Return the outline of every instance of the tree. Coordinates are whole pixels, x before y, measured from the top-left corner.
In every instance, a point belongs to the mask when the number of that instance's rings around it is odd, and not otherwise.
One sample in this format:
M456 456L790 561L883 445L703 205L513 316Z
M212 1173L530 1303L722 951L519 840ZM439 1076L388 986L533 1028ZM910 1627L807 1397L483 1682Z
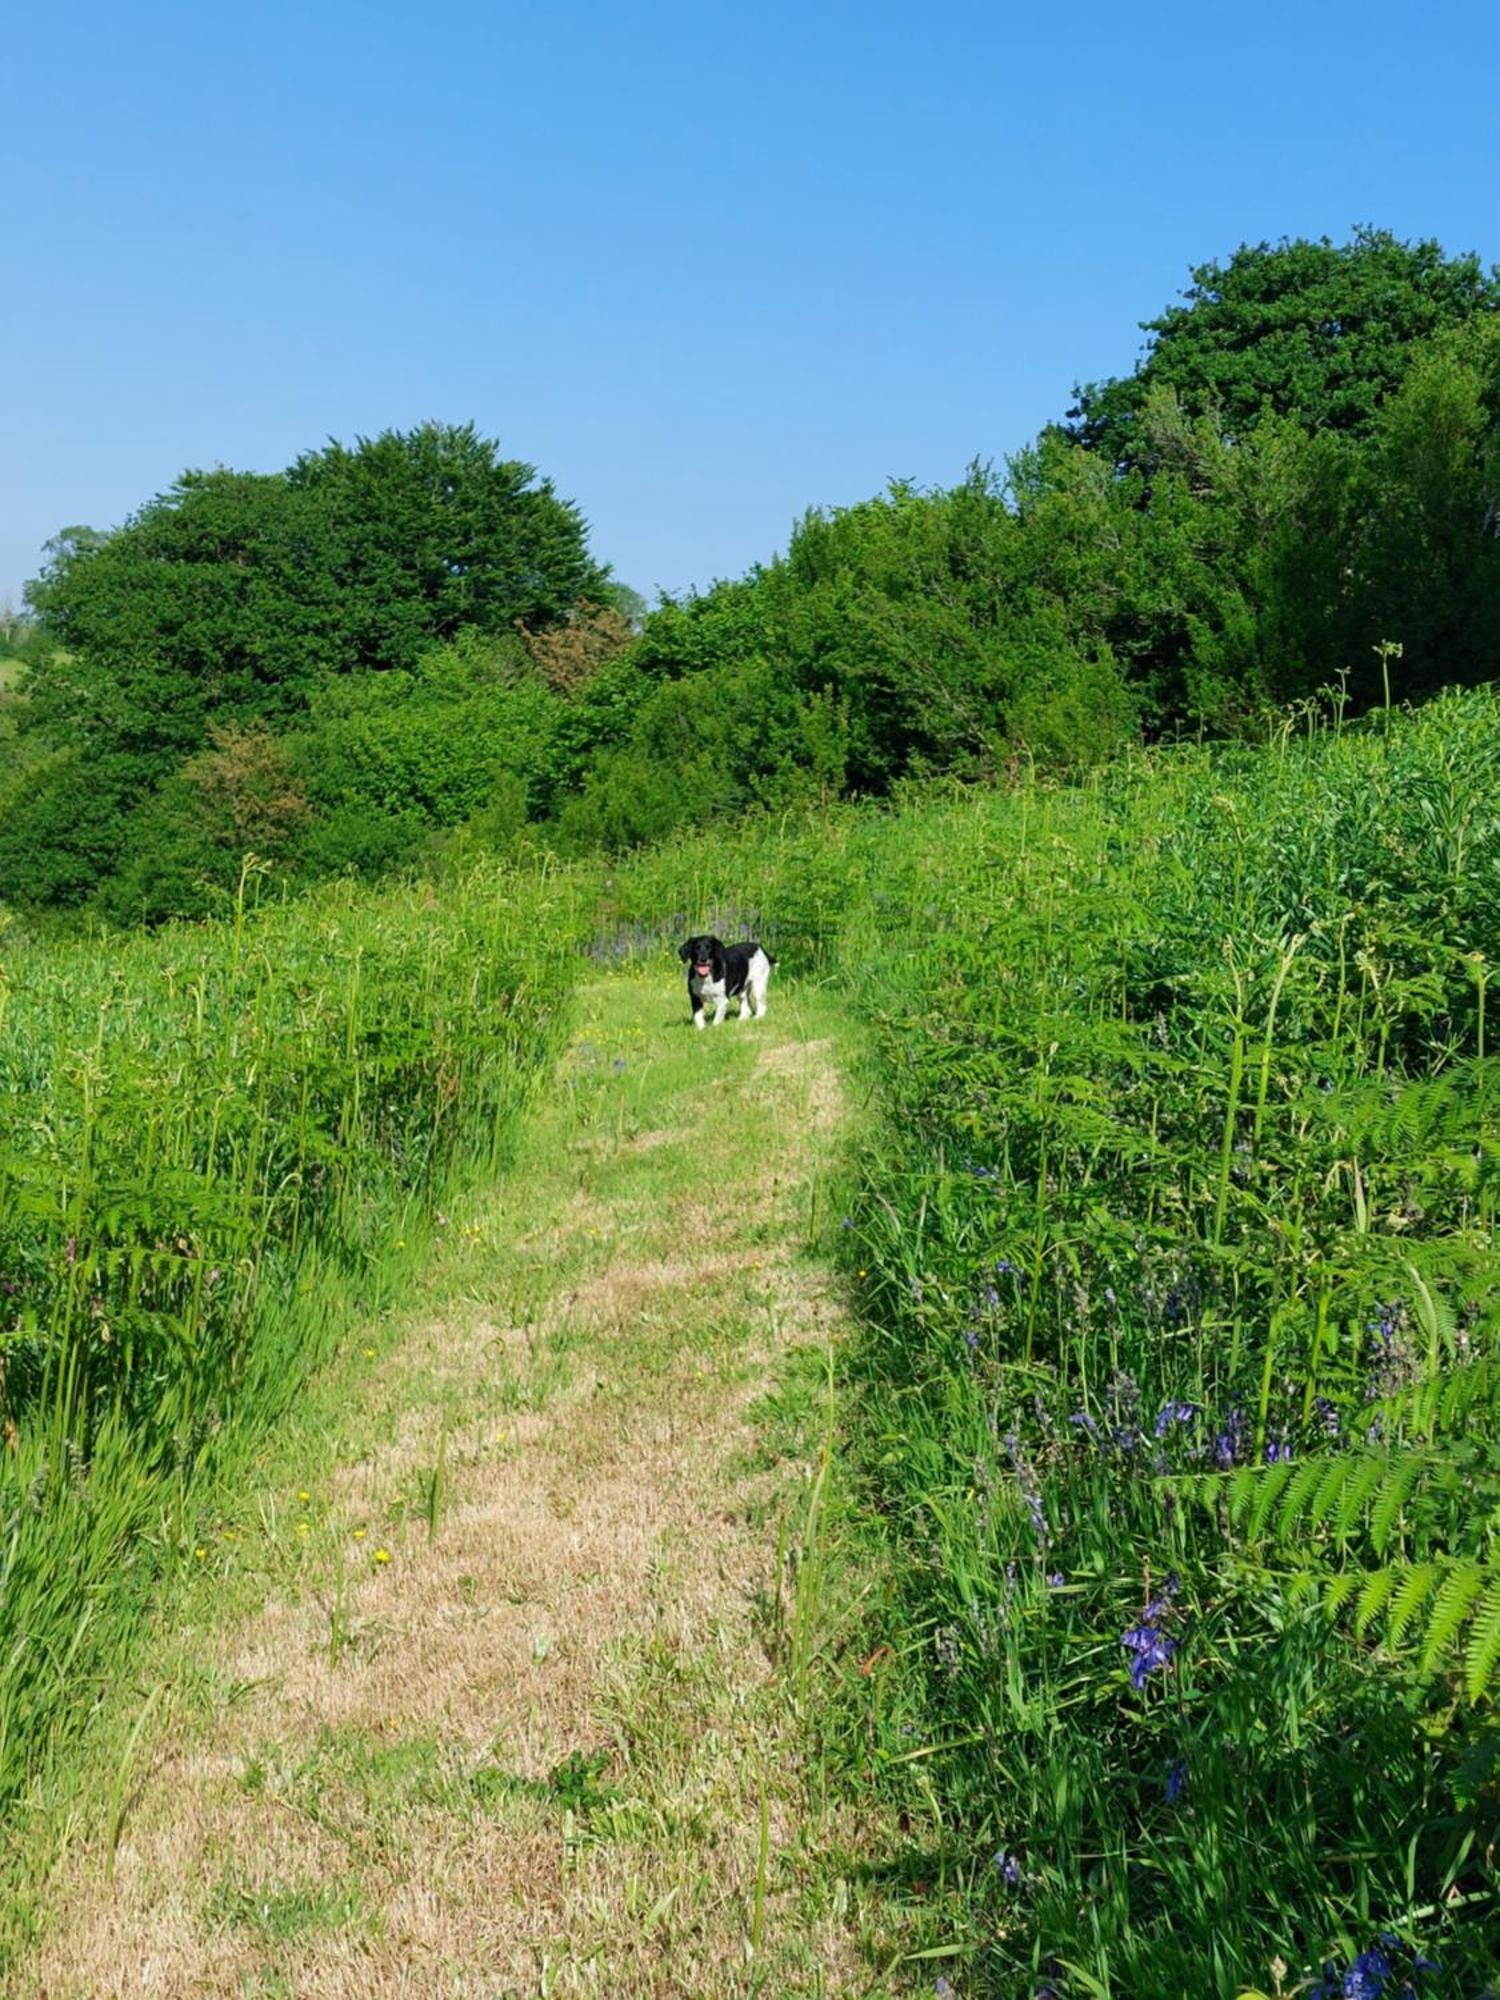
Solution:
M468 627L498 633L518 621L537 631L565 619L581 597L600 597L608 575L588 554L584 521L530 466L507 460L471 426L426 426L305 455L284 473L190 472L109 537L71 529L50 546L48 567L27 595L53 651L30 676L34 721L100 751L128 750L168 769L203 746L214 721L285 723L305 711L315 688L340 673L414 667L424 650Z
M1366 434L1382 404L1402 381L1416 343L1500 308L1500 268L1487 272L1472 253L1448 258L1435 240L1404 243L1388 232L1365 227L1347 244L1284 238L1277 244L1242 245L1227 262L1194 267L1185 300L1142 326L1152 337L1148 352L1130 376L1076 388L1069 435L1116 466L1146 461L1139 421L1151 390L1170 386L1192 416L1212 415L1230 438L1241 438L1267 411L1295 419L1304 429Z

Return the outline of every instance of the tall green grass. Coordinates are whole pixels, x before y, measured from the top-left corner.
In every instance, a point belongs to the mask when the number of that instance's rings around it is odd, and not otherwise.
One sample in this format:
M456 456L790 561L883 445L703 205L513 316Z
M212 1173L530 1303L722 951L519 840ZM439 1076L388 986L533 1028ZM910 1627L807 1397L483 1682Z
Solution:
M1119 1996L1264 1990L1453 1991L1494 1961L1500 1656L1500 1381L1495 1251L1500 1084L1486 1049L1487 968L1500 940L1500 717L1490 696L1472 696L1351 734L1279 740L1257 756L1177 753L1111 773L1091 790L992 797L907 813L889 831L881 893L907 920L847 947L848 973L876 1022L882 1125L846 1235L865 1330L850 1364L855 1451L896 1550L900 1591L879 1634L890 1669L851 1680L848 1744L866 1777L902 1790L914 1747L954 1840L941 1865L965 1883L967 1991Z
M21 947L4 952L0 1048L0 1807L14 1801L81 1724L121 1662L156 1579L184 1553L202 1480L283 1411L356 1313L378 1305L453 1180L491 1168L532 1076L554 1047L576 960L572 891L543 876L495 873L449 886L372 895L342 888L256 915L240 902L232 921L87 946Z

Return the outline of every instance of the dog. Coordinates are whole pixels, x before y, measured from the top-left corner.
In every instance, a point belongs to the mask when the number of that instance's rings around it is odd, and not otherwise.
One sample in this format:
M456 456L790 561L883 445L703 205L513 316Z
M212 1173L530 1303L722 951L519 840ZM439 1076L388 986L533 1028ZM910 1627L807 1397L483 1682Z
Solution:
M679 949L679 957L687 967L687 981L695 1028L704 1030L706 1004L714 1005L714 1025L722 1024L731 998L740 998L740 1020L748 1018L753 1008L756 1019L765 1016L767 988L774 960L756 940L725 945L716 937L704 935L688 939Z

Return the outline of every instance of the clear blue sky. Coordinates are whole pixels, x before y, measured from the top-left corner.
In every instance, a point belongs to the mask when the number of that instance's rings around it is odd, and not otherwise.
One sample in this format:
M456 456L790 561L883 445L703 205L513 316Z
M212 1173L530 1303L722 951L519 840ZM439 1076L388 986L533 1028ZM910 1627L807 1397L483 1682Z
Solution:
M583 507L597 553L647 595L737 573L777 549L806 505L854 502L896 476L948 483L974 454L1001 459L1065 409L1073 382L1128 371L1141 345L1137 324L1179 294L1190 265L1281 234L1346 236L1361 221L1500 260L1500 10L1493 1L1247 4L765 4L432 4L83 2L11 9L0 46L6 81L0 189L9 280L0 336L0 597L15 595L62 524L113 525L191 465L277 469L306 447L428 419L472 420Z

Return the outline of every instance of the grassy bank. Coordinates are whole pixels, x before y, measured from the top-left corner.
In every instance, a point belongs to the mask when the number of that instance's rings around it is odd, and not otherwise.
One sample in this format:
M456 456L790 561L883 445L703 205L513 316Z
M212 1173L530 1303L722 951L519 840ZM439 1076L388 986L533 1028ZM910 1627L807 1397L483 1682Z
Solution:
M1498 1081L1488 983L1500 919L1500 717L1484 696L1441 703L1413 718L1226 761L1185 756L1114 774L1092 791L985 799L905 817L879 871L888 905L916 918L852 967L880 1030L876 1082L885 1117L847 1237L865 1317L851 1363L852 1449L899 1564L901 1591L871 1639L881 1669L849 1680L845 1749L866 1778L940 1807L946 1832L929 1868L960 1886L953 1991L1009 1995L1468 1992L1493 1965L1500 1637L1495 1256Z

